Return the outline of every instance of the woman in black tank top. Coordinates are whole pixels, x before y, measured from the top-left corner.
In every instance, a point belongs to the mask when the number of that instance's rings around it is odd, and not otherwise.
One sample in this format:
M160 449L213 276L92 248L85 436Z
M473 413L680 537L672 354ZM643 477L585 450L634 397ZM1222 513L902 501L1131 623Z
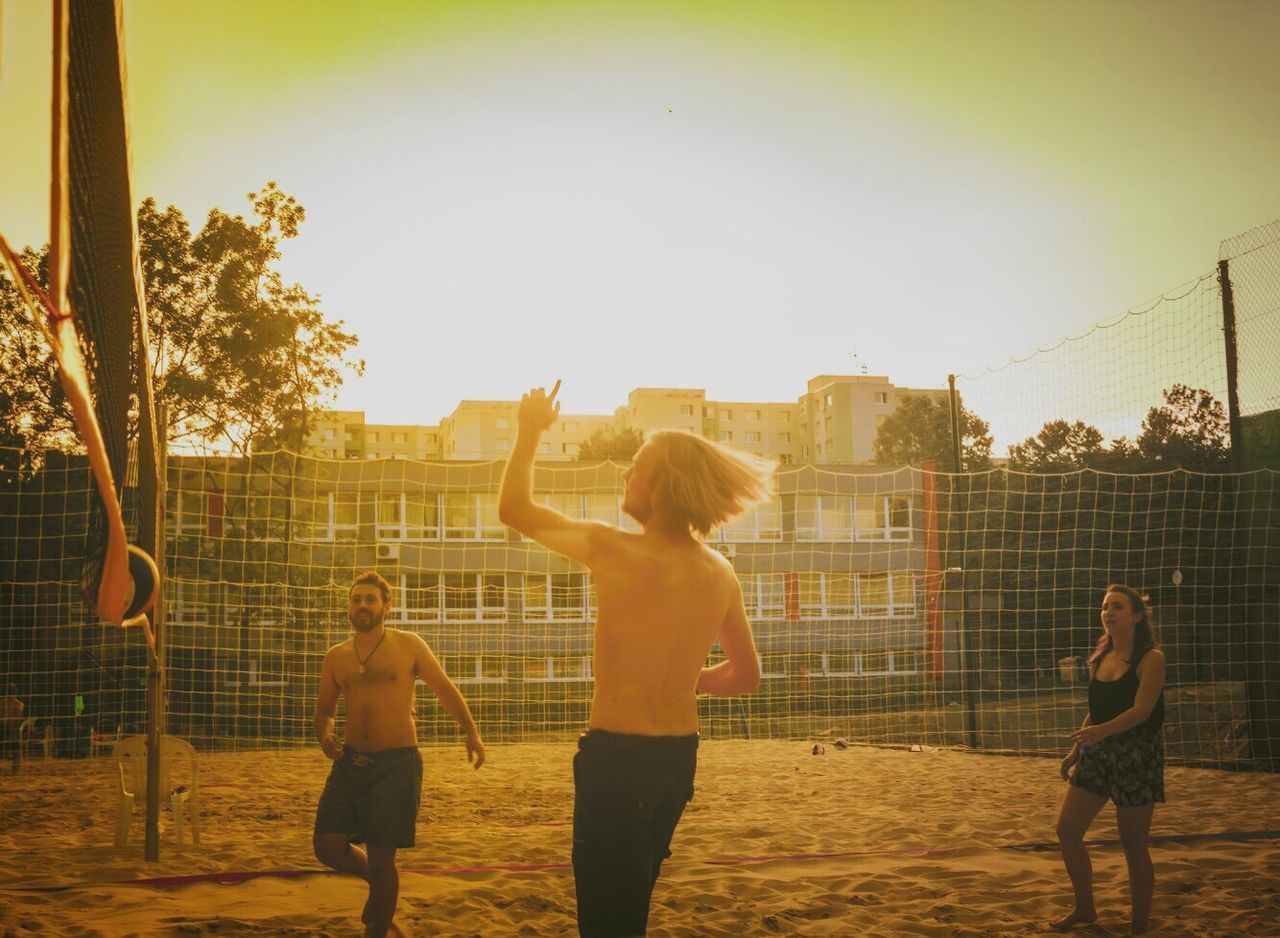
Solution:
M1080 728L1072 735L1073 747L1061 763L1060 772L1070 783L1058 816L1057 833L1076 903L1068 914L1050 923L1050 927L1062 930L1097 920L1092 889L1092 869L1084 837L1093 819L1109 799L1115 803L1118 826L1128 868L1132 904L1131 933L1139 934L1148 930L1154 878L1148 846L1149 830L1155 803L1164 801L1163 776L1163 741L1165 658L1157 643L1144 596L1129 587L1113 583L1104 594L1101 615L1104 632L1090 660L1089 712Z

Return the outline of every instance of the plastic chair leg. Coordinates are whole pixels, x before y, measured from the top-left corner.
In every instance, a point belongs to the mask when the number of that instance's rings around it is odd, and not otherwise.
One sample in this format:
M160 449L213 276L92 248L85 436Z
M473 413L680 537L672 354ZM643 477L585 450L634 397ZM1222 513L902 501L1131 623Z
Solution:
M121 794L118 801L114 844L118 848L127 845L134 798L132 794Z

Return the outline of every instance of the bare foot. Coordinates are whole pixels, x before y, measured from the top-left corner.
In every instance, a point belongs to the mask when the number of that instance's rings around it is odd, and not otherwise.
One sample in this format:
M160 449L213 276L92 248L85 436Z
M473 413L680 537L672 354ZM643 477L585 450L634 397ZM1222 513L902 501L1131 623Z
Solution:
M1049 923L1049 928L1053 930L1064 931L1081 924L1093 924L1096 920L1096 910L1081 910L1074 907L1068 914Z

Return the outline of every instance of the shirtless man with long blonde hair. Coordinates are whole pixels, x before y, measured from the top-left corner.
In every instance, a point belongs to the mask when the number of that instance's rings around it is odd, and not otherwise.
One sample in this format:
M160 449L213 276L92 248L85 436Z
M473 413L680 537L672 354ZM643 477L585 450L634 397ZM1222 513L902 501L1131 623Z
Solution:
M573 854L580 934L588 938L645 934L650 897L679 818L692 795L698 742L697 692L728 696L750 692L759 685L760 667L738 580L728 560L702 542L710 531L771 496L774 464L677 431L652 433L624 475L623 510L643 526L637 534L601 522L572 519L532 500L532 473L540 436L558 417L558 381L549 395L540 387L523 396L518 413L519 432L502 481L499 514L504 524L590 569L599 605L594 644L594 689L588 729L580 739L574 761L575 788ZM706 668L707 655L717 640L727 660Z

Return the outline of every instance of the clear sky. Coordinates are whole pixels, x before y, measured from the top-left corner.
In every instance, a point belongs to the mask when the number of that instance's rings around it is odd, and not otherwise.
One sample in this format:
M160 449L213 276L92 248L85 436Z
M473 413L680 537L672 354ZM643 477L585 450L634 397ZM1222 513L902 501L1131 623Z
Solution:
M702 387L720 400L795 400L811 375L869 370L906 386L943 386L948 372L971 373L1118 313L1210 270L1220 240L1280 216L1280 2L1087 2L814 2L447 3L301 0L125 1L135 190L183 209L197 228L210 207L247 212L245 194L274 179L308 209L301 237L287 246L282 268L358 335L368 374L344 386L337 406L366 411L371 422L435 423L462 399L513 398L530 385L562 377L567 412L610 413L634 386ZM49 3L11 0L1 6L0 124L5 142L0 184L0 230L19 244L47 241Z

